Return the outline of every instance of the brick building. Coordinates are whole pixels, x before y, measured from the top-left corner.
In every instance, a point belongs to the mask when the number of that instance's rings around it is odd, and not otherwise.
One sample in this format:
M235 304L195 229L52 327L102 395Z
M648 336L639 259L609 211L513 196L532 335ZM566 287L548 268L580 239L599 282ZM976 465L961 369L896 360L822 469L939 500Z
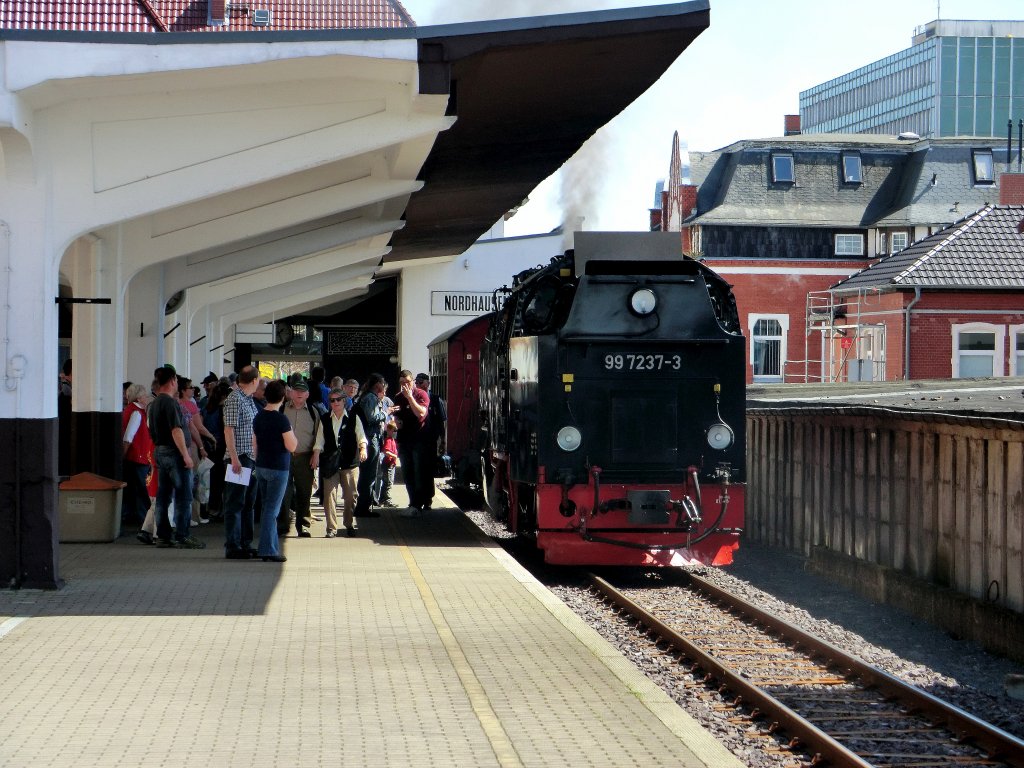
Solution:
M830 288L830 300L817 319L817 330L828 350L828 368L834 379L907 379L1024 376L1024 205L989 205L946 228L880 261Z
M1008 149L990 138L919 139L869 135L801 135L787 121L787 136L760 140L743 140L715 152L690 152L692 184L681 183L678 136L674 139L670 175L661 199L661 211L652 211L652 227L680 231L683 252L702 260L732 282L749 346L748 381L779 382L827 381L841 378L893 378L893 367L880 364L893 354L882 338L865 338L855 351L863 362L837 370L827 335L821 332L823 316L836 310L829 288L882 258L900 252L910 244L939 232L966 214L998 200L1003 187L1017 182L999 172L1007 167Z

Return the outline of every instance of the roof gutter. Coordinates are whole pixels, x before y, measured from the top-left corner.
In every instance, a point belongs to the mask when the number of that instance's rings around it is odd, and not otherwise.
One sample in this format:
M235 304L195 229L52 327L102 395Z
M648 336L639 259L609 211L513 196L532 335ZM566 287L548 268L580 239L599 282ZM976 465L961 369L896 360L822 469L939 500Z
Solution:
M922 294L920 286L914 286L915 298L905 307L905 344L904 367L904 379L910 381L910 357L911 343L910 328L911 312L914 306L920 301Z

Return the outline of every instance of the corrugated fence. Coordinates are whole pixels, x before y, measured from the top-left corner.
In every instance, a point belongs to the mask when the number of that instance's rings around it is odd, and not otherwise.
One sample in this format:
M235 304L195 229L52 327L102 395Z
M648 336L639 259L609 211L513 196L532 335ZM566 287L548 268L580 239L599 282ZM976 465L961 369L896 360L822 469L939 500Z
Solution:
M904 573L1013 611L1024 612L1024 422L952 414L914 413L877 408L782 408L748 409L748 478L746 535L765 544L798 550L809 556L818 547Z

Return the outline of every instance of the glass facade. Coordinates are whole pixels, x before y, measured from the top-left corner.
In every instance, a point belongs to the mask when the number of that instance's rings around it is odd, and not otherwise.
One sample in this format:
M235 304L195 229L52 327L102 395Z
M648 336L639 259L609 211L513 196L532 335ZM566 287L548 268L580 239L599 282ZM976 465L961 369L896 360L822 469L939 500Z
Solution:
M1004 136L1008 119L1024 118L1024 22L1012 22L1014 36L970 36L941 34L969 28L966 22L939 22L930 26L938 34L905 50L802 92L800 96L801 129L805 133L870 133L893 134L909 131L922 136Z

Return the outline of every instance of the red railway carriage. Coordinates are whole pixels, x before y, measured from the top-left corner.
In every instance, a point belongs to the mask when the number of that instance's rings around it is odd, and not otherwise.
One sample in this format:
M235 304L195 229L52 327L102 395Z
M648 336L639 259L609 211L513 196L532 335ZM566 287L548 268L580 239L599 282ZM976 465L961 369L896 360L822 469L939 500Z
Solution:
M462 424L461 448L453 442L455 425L449 414L450 452L456 462L473 467L478 444L482 450L482 483L489 508L513 531L533 538L547 562L559 564L664 566L690 564L729 565L743 527L745 467L745 343L730 286L699 262L681 256L677 237L663 234L577 233L577 248L539 268L518 274L500 310L459 328L436 346L439 366L446 350L450 415L456 397L475 403ZM470 395L472 346L479 342L479 406ZM453 388L451 375L459 355L458 385Z
M480 348L492 318L489 314L477 318L430 341L428 349L432 391L446 399L448 409L447 433L445 442L447 453L451 458L454 482L466 486L480 486L482 482L482 426L479 407Z

